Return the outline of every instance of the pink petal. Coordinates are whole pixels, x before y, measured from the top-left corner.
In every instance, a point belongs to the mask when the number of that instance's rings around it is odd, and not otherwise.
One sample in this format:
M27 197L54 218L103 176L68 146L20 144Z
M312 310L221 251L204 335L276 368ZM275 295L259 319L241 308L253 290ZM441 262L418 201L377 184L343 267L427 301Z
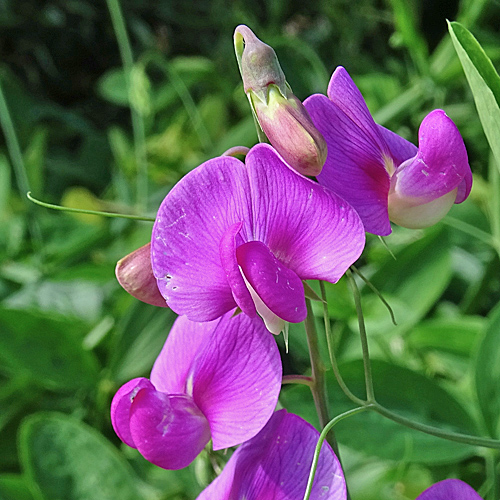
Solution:
M149 304L161 307L167 307L166 301L160 293L158 289L157 282L152 270L151 261L151 243L148 243L122 258L117 264L115 271L116 276L121 286L131 295L139 300Z
M333 192L298 174L287 165L283 161L273 148L265 144L258 144L248 153L246 163L248 170L252 195L253 229L253 240L263 242L277 259L302 279L320 279L332 282L337 282L347 269L361 254L365 241L364 228L358 215L351 206Z
M221 449L239 444L255 435L266 423L272 414L278 399L281 384L282 372L281 361L278 349L273 337L265 328L260 318L250 318L243 314L233 317L226 313L215 329L209 343L205 344L196 362L192 384L194 401L209 421L212 435L214 449Z
M240 222L230 226L221 239L220 248L220 258L227 277L228 283L231 289L235 302L246 315L253 317L256 315L256 308L253 300L242 276L236 256L237 241L240 246L243 242L239 233L243 224L244 223Z
M249 228L246 224L251 220L248 181L244 164L233 157L220 157L208 161L186 175L168 194L159 209L152 236L152 267L158 282L158 287L172 309L179 314L186 315L194 321L207 321L215 319L236 306L226 275L220 261L219 245L227 228L243 220L242 236L246 238Z
M328 155L322 171L318 178L318 182L336 193L352 205L361 217L366 231L381 235L388 235L391 231L387 210L387 200L390 184L390 178L385 166L385 156L391 161L389 153L384 151L378 130L373 122L369 132L348 116L325 96L313 95L306 100L304 104L309 112L315 125L324 136L328 146ZM368 120L359 120L362 124Z
M418 496L416 500L482 500L480 496L469 485L458 479L446 479L435 484L426 490L420 495Z
M390 156L394 162L394 167L396 167L408 159L413 157L417 154L418 148L413 144L397 134L380 125L377 125L378 130L387 146L390 152Z
M239 246L236 253L238 262L247 280L268 308L281 319L289 322L298 323L304 320L307 315L303 285L301 279L292 271L279 261L275 257L264 244L258 241L252 241Z
M192 373L194 362L199 353L209 342L213 331L217 326L219 319L203 323L190 321L186 316L180 316L175 321L164 345L152 368L150 379L156 389L162 392L173 394L180 393L186 393L187 380Z
M230 500L235 499L256 500L302 500L305 492L308 476L319 434L312 426L299 417L282 410L274 414L266 426L257 436L245 443L234 453L220 476L200 494L197 500ZM339 500L346 500L346 489L344 477L339 461L328 444L324 442L322 449L310 499Z
M400 165L394 174L391 183L391 191L395 192L399 198L406 198L413 199L415 205L432 201L456 189L465 178L467 183L470 179L470 168L468 162L467 153L460 133L451 119L441 110L434 110L425 117L419 129L419 149L415 157ZM461 197L468 195L466 186L461 191Z
M130 412L131 406L138 392L144 388L154 388L149 380L145 378L135 378L122 386L117 392L113 398L111 405L111 421L114 429L119 438L126 444L133 448L137 448L130 432Z
M210 429L206 419L189 396L181 395L168 395L150 388L145 388L138 392L133 402L130 414L130 431L137 448L142 455L149 461L162 468L175 470L185 467L190 464L210 440Z

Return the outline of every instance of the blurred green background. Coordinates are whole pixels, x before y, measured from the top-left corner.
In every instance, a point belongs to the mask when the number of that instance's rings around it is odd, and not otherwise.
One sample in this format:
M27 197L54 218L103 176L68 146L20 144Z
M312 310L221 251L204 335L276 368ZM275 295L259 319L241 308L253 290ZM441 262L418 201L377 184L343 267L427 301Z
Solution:
M0 137L0 500L194 499L229 457L205 451L190 468L173 473L148 464L137 452L121 444L110 426L109 404L117 388L132 377L147 376L175 317L171 311L140 303L121 290L114 277L116 260L149 241L151 223L54 212L27 201L26 191L47 202L71 207L152 216L169 189L190 169L233 146L255 144L256 135L233 52L232 35L237 24L248 24L262 40L274 47L295 94L301 99L325 89L335 66L344 65L362 91L376 121L415 142L422 117L437 106L444 109L462 131L475 179L472 195L463 205L455 206L444 221L426 231L398 229L384 241L397 260L378 239L372 236L358 265L394 308L399 325L393 326L386 308L366 286L362 291L378 397L386 406L418 421L469 434L500 438L500 293L500 183L463 72L447 31L446 19L457 20L473 32L498 69L500 58L500 3L496 0L433 0L179 1L1 0L0 5L0 116L3 133ZM461 477L489 500L498 500L497 453L421 435L369 413L343 421L337 430L352 500L413 500L428 484L447 477ZM363 376L354 304L344 281L328 287L329 305L341 368L350 388L363 397ZM308 354L302 325L291 328L290 353L283 356L285 373L308 373ZM311 396L303 387L285 387L281 403L316 424ZM332 416L350 407L332 376L328 383Z

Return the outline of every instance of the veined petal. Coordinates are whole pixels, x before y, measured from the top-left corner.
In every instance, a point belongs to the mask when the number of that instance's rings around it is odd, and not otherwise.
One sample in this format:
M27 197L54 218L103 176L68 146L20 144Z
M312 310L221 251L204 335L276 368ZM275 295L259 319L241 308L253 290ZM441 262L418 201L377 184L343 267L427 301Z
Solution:
M131 407L130 418L130 431L137 449L147 460L160 467L167 469L175 470L185 467L190 464L210 440L210 428L206 419L189 396L183 395L170 395L157 391L153 388L145 388L138 392Z
M302 279L321 279L332 282L338 281L345 271L361 254L365 241L364 228L358 215L350 205L331 191L300 175L290 168L268 144L258 144L248 153L246 161L252 194L253 237L249 239L263 242L278 260Z
M240 246L243 242L239 233L243 224L242 221L229 227L224 234L220 243L220 256L223 267L226 273L227 279L236 303L244 313L252 317L256 316L256 308L249 291L241 274L236 255L238 242Z
M387 200L390 184L390 178L385 165L385 159L389 156L389 152L385 151L377 128L374 122L368 131L363 125L369 121L362 115L363 119L355 121L326 97L321 95L313 95L306 100L304 104L316 126L324 136L328 147L327 159L321 173L318 177L318 182L336 193L352 205L361 217L366 231L381 235L388 235L391 231L387 210Z
M278 399L281 384L282 372L281 361L278 349L273 337L267 330L260 318L250 318L243 314L232 317L227 313L221 319L197 360L193 377L193 399L209 422L212 435L214 449L221 449L239 444L253 437L266 423L272 414Z
M161 307L167 307L166 301L159 292L157 282L152 270L151 261L151 243L146 244L119 260L116 267L115 272L118 281L123 288L131 295L139 300L149 304Z
M197 500L301 500L305 492L308 476L319 434L312 426L299 417L282 410L275 413L266 426L257 436L242 445L233 455L220 476L200 494ZM339 500L346 500L346 486L340 463L329 445L325 442L322 447L310 499Z
M460 185L464 179L470 180L470 171L466 149L459 131L451 119L441 110L434 110L425 117L419 129L419 148L416 156L400 165L396 170L391 181L391 193L393 192L400 198L406 198L414 200L413 205L418 205L432 201L452 191ZM468 195L466 186L461 191L461 197Z
M393 159L395 168L405 161L413 157L417 154L418 148L413 144L397 134L380 125L377 125L378 130L386 144L390 153L390 157Z
M186 316L180 316L175 321L164 345L152 368L150 379L155 388L159 391L171 394L187 392L188 378L192 372L194 362L203 346L209 343L213 331L217 326L219 319L203 323L191 321Z
M148 388L155 389L147 378L135 378L123 385L117 392L113 398L111 405L111 420L113 428L120 439L126 444L131 447L136 448L134 441L130 432L130 412L131 406L137 394L141 389Z
M304 320L307 315L305 300L304 289L301 279L296 274L275 258L265 244L259 241L252 241L239 246L236 252L238 263L251 286L269 309L280 318L289 322L298 323Z
M152 265L160 291L174 311L196 321L207 321L215 319L236 306L226 275L220 260L220 242L227 228L236 223L243 221L241 233L245 236L250 228L244 223L251 220L248 179L243 162L231 157L220 157L208 161L187 174L170 192L160 206L152 234Z
M433 485L418 496L416 500L482 500L481 498L472 487L460 480L456 479L446 479Z

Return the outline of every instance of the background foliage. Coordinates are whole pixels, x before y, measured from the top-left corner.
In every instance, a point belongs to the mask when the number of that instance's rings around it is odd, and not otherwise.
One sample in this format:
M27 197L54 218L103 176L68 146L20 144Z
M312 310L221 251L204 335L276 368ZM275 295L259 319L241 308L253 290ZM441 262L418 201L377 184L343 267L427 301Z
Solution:
M376 120L414 142L420 121L432 108L443 107L463 133L475 179L471 199L453 209L444 221L427 231L396 229L385 241L397 259L373 236L358 265L395 309L398 325L392 325L388 311L367 287L362 290L378 398L388 407L419 421L466 433L500 438L500 279L500 182L467 84L444 19L456 19L474 33L498 69L500 10L498 0L420 1L389 0L267 1L122 0L121 5L131 44L133 65L109 15L113 2L82 0L5 0L0 3L0 80L8 110L0 108L4 140L0 145L0 498L8 500L194 499L228 457L206 452L184 471L167 472L145 462L136 452L121 444L110 427L109 403L118 386L132 377L147 375L175 317L171 311L142 304L126 294L113 278L116 260L148 241L152 224L49 211L29 203L24 195L28 189L39 199L67 206L152 216L170 187L192 168L234 145L252 145L257 140L233 53L232 34L236 24L248 24L260 38L275 48L294 92L301 98L325 90L334 67L343 64L360 87ZM440 440L402 427L367 412L339 423L338 434L352 499L414 499L428 484L447 477L461 477L487 498L496 499L497 454L490 451ZM355 308L345 282L327 288L341 371L352 390L362 396L363 382ZM305 337L300 325L291 329L290 353L283 356L285 373L305 373L309 367ZM305 387L285 387L280 403L316 423L312 401ZM351 407L331 375L329 386L332 416ZM18 156L9 133L8 114L20 144Z

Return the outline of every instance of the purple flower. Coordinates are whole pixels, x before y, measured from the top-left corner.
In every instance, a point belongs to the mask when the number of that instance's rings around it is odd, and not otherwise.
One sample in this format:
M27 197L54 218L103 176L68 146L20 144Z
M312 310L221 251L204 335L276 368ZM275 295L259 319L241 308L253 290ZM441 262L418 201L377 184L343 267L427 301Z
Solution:
M276 344L261 322L241 314L234 318L231 311L218 320L205 323L196 323L179 316L172 328L165 344L153 367L150 378L136 378L122 386L114 396L111 407L111 419L115 431L122 441L139 451L150 462L167 469L178 469L189 465L211 439L216 450L237 445L255 436L271 417L278 399L282 375L281 360Z
M363 221L366 231L380 235L388 235L391 231L390 221L409 228L418 228L430 226L444 217L454 203L461 203L468 197L471 188L472 176L464 144L458 129L442 110L434 110L425 117L419 129L419 148L394 133L375 123L361 94L344 68L339 66L333 74L328 89L328 96L314 95L308 98L304 104L316 126L324 136L328 147L327 159L318 181L344 198L357 210Z
M319 434L311 425L296 415L281 411L275 413L260 433L237 449L226 465L223 471L199 496L197 500L302 500L305 492L310 469ZM330 446L325 442L322 447L310 499L339 500L346 500L346 487L342 469L338 460Z
M416 500L482 500L480 496L469 485L458 479L446 479L435 484L423 492Z
M237 306L247 315L253 317L259 312L271 332L279 333L287 322L300 323L307 316L302 279L315 279L336 282L361 253L365 240L362 223L354 210L334 193L292 170L270 145L260 144L250 150L244 163L232 157L223 156L208 161L185 176L169 193L159 208L152 236L152 266L160 292L174 311L196 321L211 321Z

